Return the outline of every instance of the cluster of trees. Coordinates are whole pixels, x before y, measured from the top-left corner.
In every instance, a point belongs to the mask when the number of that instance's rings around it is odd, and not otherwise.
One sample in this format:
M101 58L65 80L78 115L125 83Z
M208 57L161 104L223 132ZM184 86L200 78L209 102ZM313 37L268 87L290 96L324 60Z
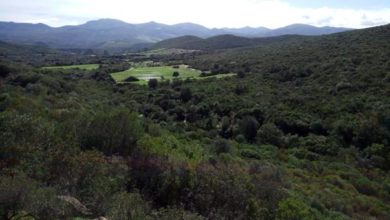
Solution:
M388 45L388 31L382 29L370 30L365 34L337 35L311 39L290 38L285 42L238 50L229 50L178 56L153 57L168 64L188 63L202 70L223 69L239 73L237 77L197 81L176 79L169 83L160 83L156 80L150 80L147 87L134 84L115 84L108 73L130 67L123 58L106 56L95 62L102 64L98 70L43 70L27 65L19 65L19 61L0 63L0 215L2 219L57 219L80 218L91 219L104 216L110 219L329 219L390 218L390 175L390 134L388 68ZM355 39L360 44L345 44L351 39Z

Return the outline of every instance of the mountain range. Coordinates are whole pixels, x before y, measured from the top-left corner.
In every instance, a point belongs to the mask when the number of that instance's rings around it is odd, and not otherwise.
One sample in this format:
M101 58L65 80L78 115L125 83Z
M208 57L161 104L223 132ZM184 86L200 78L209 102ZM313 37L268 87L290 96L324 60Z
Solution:
M130 24L119 20L109 19L99 19L101 20L90 21L81 25L57 27L57 28L42 24L19 23L9 22L0 22L0 41L23 44L44 45L55 48L65 49L74 48L86 49L90 48L95 49L141 48L163 40L190 35L203 38L207 38L219 35L232 35L251 38L256 37L266 37L286 35L320 35L329 34L351 30L347 28L327 27L318 27L302 24L295 24L281 28L275 29L269 29L264 27L252 28L253 27L211 29L197 24L189 23L184 23L173 25L169 25L153 22L138 24Z

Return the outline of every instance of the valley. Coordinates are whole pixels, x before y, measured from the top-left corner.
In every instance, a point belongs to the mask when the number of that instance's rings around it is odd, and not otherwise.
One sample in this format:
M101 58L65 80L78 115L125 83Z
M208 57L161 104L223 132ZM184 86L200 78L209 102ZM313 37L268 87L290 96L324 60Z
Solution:
M312 219L390 219L390 24L366 29L310 34L276 35L276 31L262 37L240 36L231 35L239 30L223 30L222 35L208 36L171 35L155 38L147 48L130 51L126 45L118 50L80 46L82 34L76 36L73 43L46 40L44 45L34 45L36 34L24 42L19 40L23 33L15 30L15 35L0 45L0 219L65 219L90 220L102 217L115 220L130 219L181 219L185 220L216 219L274 219L281 220ZM161 26L155 23L133 26L110 20L84 24L90 29L102 29L105 36L107 26L124 30L145 26ZM83 27L66 26L55 30L71 34ZM29 27L52 31L49 26L25 24ZM0 40L6 40L2 31L0 24ZM160 34L173 27L164 27ZM93 39L103 37L93 33ZM134 43L126 38L128 45Z

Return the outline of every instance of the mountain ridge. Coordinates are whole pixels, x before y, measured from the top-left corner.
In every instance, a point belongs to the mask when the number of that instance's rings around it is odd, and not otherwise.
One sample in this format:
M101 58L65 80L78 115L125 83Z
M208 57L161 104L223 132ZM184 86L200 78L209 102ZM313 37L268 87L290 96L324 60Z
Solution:
M287 34L310 35L319 35L335 33L351 30L347 28L319 27L308 25L295 24L295 26L289 26L272 30L264 27L260 27L254 28L250 27L236 28L208 28L198 24L190 23L181 23L172 25L168 25L155 22L151 22L138 24L131 24L120 20L112 19L100 19L89 21L80 25L70 25L59 27L51 27L42 23L36 24L8 22L0 22L0 40L11 43L24 44L32 44L43 43L51 47L60 49L79 48L85 49L89 48L102 49L106 48L100 48L108 42L114 42L110 47L128 48L141 43L153 43L172 38L190 35L205 38L226 34L235 35L241 37L263 37L278 36Z

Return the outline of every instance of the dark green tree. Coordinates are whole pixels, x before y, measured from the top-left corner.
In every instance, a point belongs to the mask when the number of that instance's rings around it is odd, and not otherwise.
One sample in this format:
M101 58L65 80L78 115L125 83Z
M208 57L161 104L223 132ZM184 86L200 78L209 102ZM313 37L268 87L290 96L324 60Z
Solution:
M154 89L158 86L158 80L156 79L150 79L148 82L148 84L149 88Z

